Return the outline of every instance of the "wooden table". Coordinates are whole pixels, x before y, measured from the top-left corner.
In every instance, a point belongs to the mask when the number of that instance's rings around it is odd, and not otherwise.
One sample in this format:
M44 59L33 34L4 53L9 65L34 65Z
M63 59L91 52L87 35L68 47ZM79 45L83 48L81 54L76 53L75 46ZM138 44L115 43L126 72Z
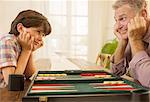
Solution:
M22 98L25 94L31 82L30 80L26 81L25 82L25 86L24 84L25 88L24 86L24 91L8 91L8 87L1 89L0 90L0 102L21 102L22 100ZM96 64L91 63L87 61L79 59L78 60L76 59L65 59L68 60L69 63L67 63L71 65L66 67L70 67L72 65L74 68L75 64L78 68L79 66L79 69L83 70L87 69L88 71L89 69L98 70L99 68L98 66L96 67L95 68ZM67 60L65 63L66 65ZM61 65L61 67L63 63L64 64L63 62ZM55 69L58 70L60 69ZM65 67L64 65L63 67Z
M24 91L8 91L8 88L7 87L2 89L0 89L0 102L21 102L22 100L22 98L25 94L31 82L30 80L26 80L25 83ZM71 59L67 59L76 65L82 70L100 70L101 68L95 64L89 62L84 60ZM143 95L142 99L140 97L140 99L135 102L150 102L149 100L150 98L150 94L146 95ZM142 101L140 100L144 100Z
M21 102L22 100L22 98L25 94L31 82L30 80L26 80L24 85L25 87L24 86L24 91L8 91L8 87L1 89L0 90L0 102Z

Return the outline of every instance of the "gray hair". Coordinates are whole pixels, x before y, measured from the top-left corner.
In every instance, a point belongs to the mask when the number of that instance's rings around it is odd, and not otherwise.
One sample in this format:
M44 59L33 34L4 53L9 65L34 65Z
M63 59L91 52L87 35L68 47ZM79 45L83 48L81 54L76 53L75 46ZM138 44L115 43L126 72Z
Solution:
M118 0L114 3L113 8L115 10L126 4L130 4L128 5L137 11L139 11L143 8L147 8L147 4L145 0Z

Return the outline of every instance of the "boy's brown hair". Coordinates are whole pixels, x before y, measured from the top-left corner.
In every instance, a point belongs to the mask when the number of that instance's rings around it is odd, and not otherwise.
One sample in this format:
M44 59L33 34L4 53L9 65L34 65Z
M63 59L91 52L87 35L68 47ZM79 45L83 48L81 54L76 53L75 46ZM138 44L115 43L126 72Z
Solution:
M21 12L20 12L14 20L11 25L11 28L9 34L13 34L17 36L19 35L19 33L17 29L17 25L18 23L22 23L24 27L28 28L33 27L41 27L43 28L43 32L45 35L49 35L51 32L51 26L46 17L45 17L40 13L36 11L32 10L26 10Z

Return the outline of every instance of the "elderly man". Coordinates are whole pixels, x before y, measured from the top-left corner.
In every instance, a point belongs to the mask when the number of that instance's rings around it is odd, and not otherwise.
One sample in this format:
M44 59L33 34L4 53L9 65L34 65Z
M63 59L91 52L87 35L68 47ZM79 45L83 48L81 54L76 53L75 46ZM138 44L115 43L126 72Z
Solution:
M113 7L115 11L115 17L114 17L116 21L114 28L114 33L118 39L118 46L112 58L112 67L111 69L112 73L113 73L120 76L125 74L128 73L136 80L142 84L143 86L148 87L150 88L150 42L150 19L148 16L147 5L145 0L117 0L113 6Z

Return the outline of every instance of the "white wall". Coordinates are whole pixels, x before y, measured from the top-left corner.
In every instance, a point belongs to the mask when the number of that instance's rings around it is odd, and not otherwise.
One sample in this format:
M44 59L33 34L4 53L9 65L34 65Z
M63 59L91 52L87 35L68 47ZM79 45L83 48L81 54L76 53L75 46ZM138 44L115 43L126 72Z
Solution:
M104 43L105 42L109 40L114 38L114 34L112 33L113 31L113 23L114 25L113 15L114 11L113 13L112 7L113 1L109 0L89 0L89 50L88 48L89 54L88 59L89 61L94 62L95 61L99 51L100 51L100 50Z
M38 0L35 3L34 1L36 0L1 0L0 3L0 34L9 32L11 23L20 11L30 9L34 9L43 13L45 13L46 12L44 6L39 6L45 4L46 0L44 3L44 0L42 2Z

